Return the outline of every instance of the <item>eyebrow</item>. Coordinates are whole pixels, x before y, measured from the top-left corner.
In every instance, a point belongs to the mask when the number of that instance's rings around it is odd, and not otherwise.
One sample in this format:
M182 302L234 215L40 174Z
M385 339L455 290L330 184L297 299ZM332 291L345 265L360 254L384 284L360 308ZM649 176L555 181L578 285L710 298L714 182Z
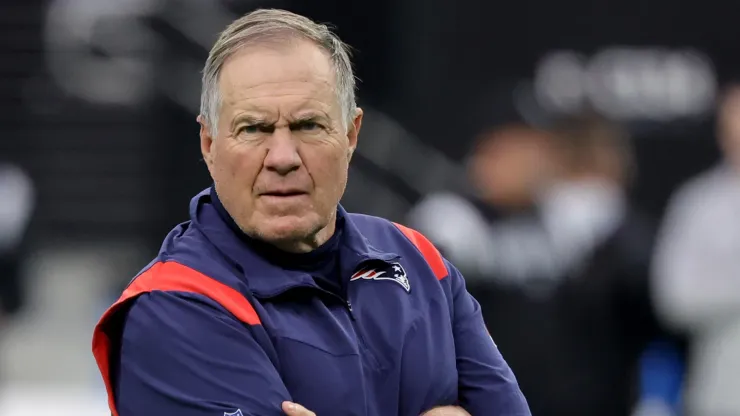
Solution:
M232 124L236 125L241 123L258 124L263 124L268 122L264 117L254 116L250 114L241 114L233 118L235 119Z
M234 118L231 124L232 129L236 127L236 126L240 124L259 125L264 125L269 124L266 119L267 118L252 115L248 114L240 114Z
M291 120L291 124L308 122L312 121L317 122L322 122L326 124L330 123L330 118L326 115L322 113L318 112L307 112Z
M232 130L241 124L246 124L254 126L262 125L265 126L270 126L275 124L275 121L269 122L267 118L250 114L240 114L235 117L232 122L231 125ZM317 122L325 124L330 124L330 118L326 115L319 112L311 112L309 113L305 113L289 121L289 125L294 125L309 122Z

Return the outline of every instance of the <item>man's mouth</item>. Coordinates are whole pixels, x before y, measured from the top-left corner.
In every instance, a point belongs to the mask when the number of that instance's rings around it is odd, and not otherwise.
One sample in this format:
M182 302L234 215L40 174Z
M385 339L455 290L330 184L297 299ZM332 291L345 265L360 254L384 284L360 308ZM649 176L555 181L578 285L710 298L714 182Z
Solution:
M290 189L286 190L279 190L264 192L260 196L279 197L292 197L299 196L307 194L307 192L299 190L293 190Z

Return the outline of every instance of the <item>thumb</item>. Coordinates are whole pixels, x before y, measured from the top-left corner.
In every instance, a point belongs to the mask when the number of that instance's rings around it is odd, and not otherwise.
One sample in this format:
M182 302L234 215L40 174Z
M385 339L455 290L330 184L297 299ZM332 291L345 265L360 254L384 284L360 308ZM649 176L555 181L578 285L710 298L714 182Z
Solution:
M284 412L285 412L287 416L316 416L316 414L310 411L304 407L296 403L286 401L282 403L282 408Z

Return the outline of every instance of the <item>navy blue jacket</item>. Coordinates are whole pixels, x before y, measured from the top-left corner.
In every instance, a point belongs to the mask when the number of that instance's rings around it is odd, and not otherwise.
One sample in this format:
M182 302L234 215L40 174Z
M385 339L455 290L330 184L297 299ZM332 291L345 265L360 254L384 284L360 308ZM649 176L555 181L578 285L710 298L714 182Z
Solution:
M474 416L527 416L531 413L512 373L485 328L479 305L466 290L462 275L420 233L379 218L347 213L340 207L337 215L343 224L339 253L339 267L346 293L342 297L318 286L315 279L304 272L284 269L252 251L218 214L207 190L192 199L190 210L191 220L176 227L166 238L158 256L134 280L96 326L92 348L107 387L112 415L126 416L167 415L187 416L226 415L261 416L282 415L282 401L298 402L319 415L415 416L437 406L460 405Z

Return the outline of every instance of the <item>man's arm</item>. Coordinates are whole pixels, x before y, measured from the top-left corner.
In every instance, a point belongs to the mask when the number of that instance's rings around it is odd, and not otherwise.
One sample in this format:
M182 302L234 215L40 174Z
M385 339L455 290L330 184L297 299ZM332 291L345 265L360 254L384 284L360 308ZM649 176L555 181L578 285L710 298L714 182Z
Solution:
M526 400L519 387L513 372L505 361L486 329L478 302L467 292L463 277L454 266L446 262L448 270L453 299L453 327L459 379L459 404L473 415L531 416Z
M273 364L254 338L251 329L206 297L189 293L156 291L142 295L134 301L125 318L122 332L120 353L112 366L115 399L120 416L170 415L187 416L220 416L240 411L245 416L283 415L281 408L282 402L292 400Z

